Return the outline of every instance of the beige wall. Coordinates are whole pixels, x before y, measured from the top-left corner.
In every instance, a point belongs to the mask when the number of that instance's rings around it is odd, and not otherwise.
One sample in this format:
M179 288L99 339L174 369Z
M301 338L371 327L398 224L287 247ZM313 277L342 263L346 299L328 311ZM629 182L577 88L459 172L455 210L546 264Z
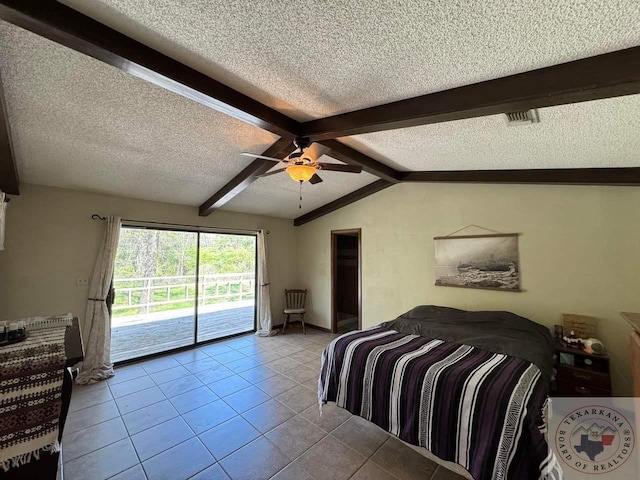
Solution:
M394 186L324 217L298 228L298 266L300 283L310 290L308 321L323 327L330 327L330 230L362 227L362 278L363 326L370 326L395 317L419 304L434 304L472 310L508 310L548 326L559 323L562 312L592 315L599 318L600 335L613 358L614 390L616 394L630 394L630 377L629 328L617 313L624 310L640 312L640 188L618 187L422 184L403 184ZM469 224L475 224L507 233L521 232L519 243L523 293L519 293L440 287L434 285L434 236L446 235ZM482 233L481 229L470 229L464 233Z
M295 231L291 220L218 211L207 217L198 217L197 208L69 190L22 184L20 196L13 197L7 210L5 251L0 253L0 320L28 316L71 312L82 318L85 312L88 287L75 286L76 277L91 277L104 226L103 222L91 220L91 214L116 215L129 219L217 227L248 229L266 228L270 231L267 239L274 323L282 323L279 313L283 307L283 289L296 286L296 266L289 253L295 251Z

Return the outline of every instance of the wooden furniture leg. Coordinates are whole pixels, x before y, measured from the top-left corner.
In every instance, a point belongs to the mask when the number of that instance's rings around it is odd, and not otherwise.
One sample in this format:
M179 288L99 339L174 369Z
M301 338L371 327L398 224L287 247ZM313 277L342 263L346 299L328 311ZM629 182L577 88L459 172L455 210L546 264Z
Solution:
M306 335L304 319L304 314L301 314L301 319L303 334Z

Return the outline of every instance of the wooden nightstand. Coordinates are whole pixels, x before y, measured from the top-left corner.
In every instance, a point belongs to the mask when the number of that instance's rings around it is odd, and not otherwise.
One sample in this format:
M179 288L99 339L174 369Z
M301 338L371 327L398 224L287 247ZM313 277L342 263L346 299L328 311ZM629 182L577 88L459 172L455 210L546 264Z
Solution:
M600 355L594 354L588 354L581 350L567 347L559 343L555 344L555 368L557 372L555 381L552 387L552 395L559 396L611 396L611 384L609 356L605 354Z

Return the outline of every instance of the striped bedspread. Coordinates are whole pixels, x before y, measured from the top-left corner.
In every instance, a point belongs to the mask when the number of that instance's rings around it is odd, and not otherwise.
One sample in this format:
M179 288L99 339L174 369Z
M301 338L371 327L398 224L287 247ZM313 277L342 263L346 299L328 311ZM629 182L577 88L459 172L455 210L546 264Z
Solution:
M560 478L562 474L556 470L557 463L543 436L544 422L542 412L546 398L539 369L534 365L521 359L468 346L398 332L381 326L366 330L348 333L332 341L323 352L321 376L319 382L319 400L323 403L333 400L339 406L374 423L406 442L424 447L440 458L463 466L476 480Z

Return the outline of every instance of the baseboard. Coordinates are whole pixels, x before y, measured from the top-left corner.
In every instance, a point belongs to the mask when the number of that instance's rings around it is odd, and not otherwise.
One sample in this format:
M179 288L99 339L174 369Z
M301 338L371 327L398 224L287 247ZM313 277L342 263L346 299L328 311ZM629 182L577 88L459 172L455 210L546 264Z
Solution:
M331 329L311 324L305 321L305 327L307 327L329 333L332 333ZM281 324L272 324L272 328L277 329L275 328L281 329L283 325L283 323L279 323ZM290 322L287 327L288 329L290 325L294 324L300 324L300 320L296 320L291 322Z
M314 329L329 333L332 333L331 329L324 327L319 326L305 322L305 326Z

